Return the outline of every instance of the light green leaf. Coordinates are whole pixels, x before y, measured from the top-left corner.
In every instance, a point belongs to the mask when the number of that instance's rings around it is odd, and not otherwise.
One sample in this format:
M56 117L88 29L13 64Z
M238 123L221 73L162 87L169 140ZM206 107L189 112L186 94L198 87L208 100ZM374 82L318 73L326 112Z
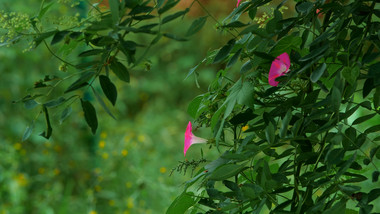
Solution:
M175 199L169 207L167 211L166 210L166 214L175 214L184 213L192 206L196 203L196 199L195 201L193 197L195 195L191 192L185 192L185 191Z
M213 180L219 181L224 180L236 175L242 171L245 167L245 164L240 165L234 164L225 164L227 165L223 165L215 170L208 179Z
M112 22L115 26L118 23L120 18L119 13L119 9L120 1L118 0L109 0L110 9L112 18Z

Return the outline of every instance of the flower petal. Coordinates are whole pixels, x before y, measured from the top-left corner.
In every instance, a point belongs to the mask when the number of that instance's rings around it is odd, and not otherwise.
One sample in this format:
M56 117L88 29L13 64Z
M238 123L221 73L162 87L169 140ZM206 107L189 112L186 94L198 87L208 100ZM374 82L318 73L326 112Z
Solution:
M184 156L186 156L186 153L188 149L189 149L192 144L205 143L207 142L207 139L202 138L195 136L192 132L192 125L190 121L189 122L185 133L184 148Z
M271 86L277 86L279 82L274 80L277 79L275 78L282 76L289 71L290 64L290 60L288 54L285 52L279 56L272 62L268 77L268 81Z
M238 0L237 3L236 7L238 7L241 1L242 0Z

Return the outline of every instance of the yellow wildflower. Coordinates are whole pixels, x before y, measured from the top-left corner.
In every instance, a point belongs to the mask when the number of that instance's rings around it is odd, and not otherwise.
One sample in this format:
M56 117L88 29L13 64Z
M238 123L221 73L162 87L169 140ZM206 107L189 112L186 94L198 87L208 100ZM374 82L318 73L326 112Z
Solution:
M105 146L105 140L104 142L103 140L99 142L99 148L103 149Z
M168 170L164 167L161 167L160 170L161 173L164 173Z
M125 149L124 148L121 152L121 153L124 157L128 155L128 151Z

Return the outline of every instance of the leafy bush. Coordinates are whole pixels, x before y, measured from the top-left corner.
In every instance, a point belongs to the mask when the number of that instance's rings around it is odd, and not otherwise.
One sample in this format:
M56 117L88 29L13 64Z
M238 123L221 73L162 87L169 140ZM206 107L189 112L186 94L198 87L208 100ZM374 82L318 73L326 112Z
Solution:
M180 42L187 40L211 20L216 21L216 26L229 40L220 48L209 52L201 62L189 71L188 76L194 75L196 79L203 74L197 68L212 65L219 68L215 78L211 80L207 92L194 98L188 108L189 115L194 118L197 127L206 127L213 136L208 141L209 146L221 154L214 161L207 151L200 160L182 161L177 170L197 167L208 161L185 185L183 192L176 198L168 209L166 213L248 213L266 210L272 213L369 213L379 211L378 203L380 191L376 186L379 175L378 165L380 156L378 143L380 127L378 122L380 109L379 52L379 6L375 0L343 1L302 1L273 3L269 0L255 0L242 2L221 22L211 14L203 4L196 0L187 8L174 13L170 11L180 0L134 1L109 0L109 8L103 10L96 5L91 5L87 16L76 15L67 21L62 21L57 29L47 30L41 20L53 4L43 1L37 16L30 18L23 15L12 13L1 16L6 33L1 44L8 45L29 37L33 49L42 44L62 63L61 68L67 75L49 75L34 84L34 90L20 101L29 109L40 108L38 115L43 115L46 122L45 132L40 135L48 139L53 135L53 127L49 115L60 114L61 122L70 116L72 103L80 104L85 119L93 134L97 133L98 125L97 111L89 93L111 117L116 117L109 106L116 104L120 91L116 86L115 81L131 82L131 71L150 70L151 62L145 57L152 54L153 47L164 37ZM169 23L186 15L194 4L199 4L209 17L196 18L185 33L176 33L164 28ZM186 136L188 146L202 140L194 141L190 122ZM35 119L24 133L23 141L32 135ZM53 52L51 46L61 45L62 57ZM16 25L20 19L23 24Z

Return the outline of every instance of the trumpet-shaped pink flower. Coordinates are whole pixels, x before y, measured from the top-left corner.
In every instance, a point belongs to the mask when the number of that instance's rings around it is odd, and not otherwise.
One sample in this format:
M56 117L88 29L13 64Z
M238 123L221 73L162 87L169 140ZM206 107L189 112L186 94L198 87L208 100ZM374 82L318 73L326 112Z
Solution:
M242 0L238 0L237 3L236 7L238 7L241 1Z
M189 121L188 125L186 129L185 135L184 146L184 156L186 156L186 153L189 148L192 144L202 143L206 143L207 141L208 140L195 136L192 132L192 125L190 121Z
M277 86L279 82L274 80L276 79L276 78L284 75L284 74L289 72L290 62L289 55L285 52L280 55L272 62L268 77L268 81L271 86Z

